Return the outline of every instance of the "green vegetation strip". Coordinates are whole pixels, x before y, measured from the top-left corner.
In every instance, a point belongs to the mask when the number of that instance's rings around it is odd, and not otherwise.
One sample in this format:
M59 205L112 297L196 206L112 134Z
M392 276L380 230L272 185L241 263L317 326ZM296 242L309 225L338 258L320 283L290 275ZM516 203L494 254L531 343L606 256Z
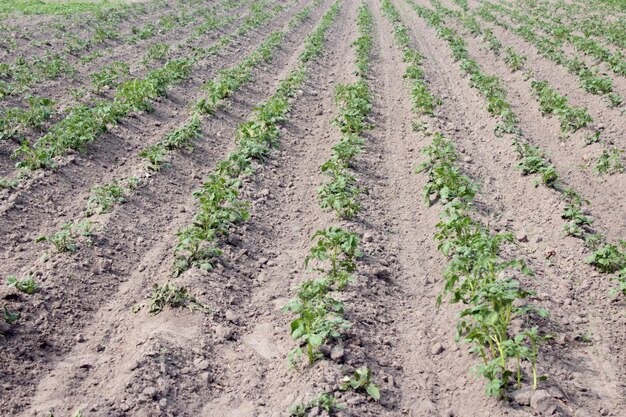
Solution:
M306 279L295 288L296 296L285 306L284 311L297 315L290 323L290 336L300 344L289 355L290 366L298 367L305 356L308 367L312 367L318 358L323 357L319 346L341 338L343 330L351 326L345 317L344 304L332 296L332 292L343 291L354 279L353 273L358 269L356 261L362 254L359 248L360 240L358 235L335 226L315 232L313 238L314 244L304 262L307 272L316 274L315 278ZM364 2L358 9L357 20L359 36L354 43L356 74L360 79L353 84L337 85L335 98L340 110L333 122L343 134L341 141L332 148L332 157L321 166L322 173L331 176L331 181L317 190L322 208L332 208L340 218L351 218L359 211L360 205L356 199L360 191L356 186L356 179L349 170L353 159L362 149L363 139L358 135L364 130L370 128L366 121L367 116L371 110L371 98L365 76L369 68L373 41L372 37L373 17ZM354 376L345 376L339 389L343 391L350 389L365 393L375 400L380 400L379 388L373 383L371 371L365 366L355 370ZM310 409L318 406L331 413L344 407L338 403L334 392L324 392L308 403L294 404L290 409L290 415L296 417L305 416Z
M73 0L3 0L0 6L0 13L12 13L17 12L29 15L44 14L71 14L104 11L115 8L120 8L129 7L128 1L120 0L116 1L106 0L85 1Z
M191 224L179 231L177 244L174 251L173 275L177 276L192 267L208 270L212 268L217 257L221 254L220 239L228 235L230 227L249 218L248 207L249 203L239 199L241 177L253 174L253 161L264 161L278 144L280 133L279 127L286 119L290 106L290 100L302 85L308 75L308 64L323 53L326 32L333 23L342 5L338 1L329 10L313 33L306 38L304 51L300 54L298 66L280 83L276 91L269 100L257 106L250 120L239 125L235 135L238 148L224 160L219 162L216 169L204 182L201 189L193 193L200 204Z
M411 0L406 0L431 27L436 29L439 37L448 42L455 60L460 62L461 69L470 76L470 85L486 98L489 103L487 109L492 115L500 118L495 132L498 137L508 133L513 136L512 143L518 153L520 161L517 166L523 175L538 174L542 183L560 193L567 200L571 200L572 196L576 196L573 201L578 208L588 204L576 191L566 187L560 179L558 173L543 151L529 143L523 141L523 132L519 126L517 117L506 100L506 92L498 77L484 74L479 64L470 59L463 39L454 31L444 25L442 16L438 12L417 5ZM571 221L583 230L574 229L571 223L565 225L566 233L584 239L587 247L595 252L586 260L601 272L610 273L619 272L614 279L618 281L622 292L626 290L626 244L623 239L617 244L607 242L606 236L589 228L585 221L575 217L571 219L567 209L562 215L563 219ZM604 171L623 172L624 168L619 150L604 151L599 160L596 170ZM603 263L611 263L612 268L604 268Z
M482 363L474 368L475 373L487 378L486 392L488 396L504 397L512 379L519 388L522 382L524 363L528 364L532 375L532 385L535 389L539 380L537 366L539 345L549 337L540 334L538 327L515 329L511 324L512 320L535 313L543 317L548 313L525 302L533 293L522 288L515 274L533 275L522 259L503 259L500 253L504 244L514 242L512 233L493 234L488 227L472 218L473 201L478 187L471 179L464 175L456 164L458 156L452 142L436 132L431 144L423 149L426 159L416 170L427 174L428 180L424 188L424 197L428 206L438 201L444 205L435 239L439 241L439 249L449 260L444 276L445 280L444 290L437 300L437 305L441 305L443 294L450 294L450 302L463 304L465 308L461 311L457 324L457 337L472 345L471 351L481 357ZM390 1L384 0L382 4L383 12L393 25L397 45L410 57L418 53L409 49L410 39L397 11ZM412 71L425 83L423 72ZM414 65L416 61L408 60L408 70ZM412 87L410 92L413 97L417 92Z
M234 36L223 35L218 43L209 48L195 51L194 55L167 61L162 67L152 70L144 77L127 80L117 87L114 99L110 101L102 100L89 105L81 104L68 109L68 115L49 129L48 133L32 144L25 140L12 156L20 160L16 167L23 169L22 175L32 170L57 167L55 159L71 149L84 151L88 144L98 139L109 128L134 111L152 111L154 99L167 95L167 90L171 85L182 82L190 77L195 64L208 56L216 54L226 46L233 42ZM271 19L278 10L267 12L263 8L253 7L253 13L246 23L237 30L237 36L241 36Z

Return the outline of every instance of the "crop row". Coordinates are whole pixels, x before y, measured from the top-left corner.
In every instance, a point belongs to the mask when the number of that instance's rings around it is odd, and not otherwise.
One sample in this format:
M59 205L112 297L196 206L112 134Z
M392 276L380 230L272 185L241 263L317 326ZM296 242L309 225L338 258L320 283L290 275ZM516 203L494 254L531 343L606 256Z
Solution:
M562 181L556 169L549 160L545 152L529 143L524 141L523 134L516 116L506 98L506 91L498 77L485 74L478 63L470 59L463 39L459 37L457 33L444 25L442 17L437 12L414 4L411 0L407 0L413 7L417 14L424 18L428 24L436 29L440 37L448 42L455 60L460 62L460 66L463 72L469 75L470 86L476 89L488 102L487 110L494 116L500 119L495 133L500 136L507 134L512 134L512 143L520 158L517 168L525 175L538 174L542 183L560 193L567 199L569 195L580 196L578 192L570 188ZM587 258L587 262L594 266L601 272L619 272L616 278L621 284L623 289L624 276L623 272L626 249L622 243L616 245L606 241L606 236L598 232L593 232L593 237L585 241L588 247L593 253ZM607 164L618 163L609 159L615 157L607 152L606 156ZM601 266L608 261L613 267L606 269ZM566 210L561 217L566 220L570 220ZM570 227L566 223L565 232Z
M290 106L290 100L308 76L308 64L323 52L325 35L340 10L340 3L335 3L326 13L313 33L306 38L304 50L299 56L297 67L284 79L280 82L274 94L265 102L257 106L249 121L240 124L237 128L235 136L237 147L227 158L219 162L216 169L204 182L201 188L193 194L200 204L191 224L180 230L178 234L178 243L174 250L173 275L177 276L191 267L210 269L221 252L219 248L221 240L236 223L247 220L249 216L247 209L249 203L240 199L241 178L253 174L253 161L262 162L278 144L280 133L279 127L286 119ZM169 281L163 285L155 285L154 295L160 294L165 285L173 292L182 291ZM149 308L154 313L159 311L168 304Z
M357 260L362 254L359 248L360 240L358 234L336 226L331 226L315 233L312 239L314 243L304 263L308 273L316 276L306 279L295 288L295 297L285 306L284 310L297 316L290 323L291 338L299 343L288 356L291 367L299 367L304 356L308 366L312 367L316 361L324 356L320 351L320 346L334 342L341 338L344 330L350 327L344 305L334 297L334 293L341 292L355 280L354 274L357 269ZM357 198L359 193L354 176L349 172L353 158L360 153L364 140L359 136L362 131L371 127L366 120L371 108L371 99L366 77L369 68L373 42L372 36L373 19L367 5L363 3L358 9L357 16L358 38L354 41L356 74L360 79L353 84L337 85L335 98L340 114L331 122L339 128L343 138L332 149L332 157L320 167L323 174L330 175L331 181L317 190L322 209L332 208L339 218L352 218L360 208ZM377 401L380 397L379 388L372 382L372 372L366 367L359 367L352 376L345 376L339 388L340 392L350 389L364 392ZM334 391L325 391L308 403L294 404L290 409L290 416L305 416L310 409L318 406L331 413L341 408Z
M125 44L130 45L145 41L187 26L201 17L205 22L197 26L188 41L198 37L221 19L217 17L213 6L202 5L190 11L187 5L181 4L177 13L171 12L160 17L141 26L132 26L127 36L121 36L118 26L126 20L118 11L110 14L98 13L93 24L94 32L91 39L76 36L71 28L61 22L54 24L52 38L58 38L63 50L59 52L46 51L38 57L34 56L36 48L45 50L50 49L51 43L30 39L28 43L28 57L19 54L12 64L2 64L1 77L7 80L0 83L0 97L10 95L18 95L40 83L44 79L53 79L64 76L71 82L78 71L78 65L84 65L101 58L106 57L114 52L113 47L118 47ZM21 32L20 28L11 28L9 32L27 39L37 36ZM229 0L221 3L222 10L230 10L238 4Z
M504 397L512 378L520 387L522 380L524 363L528 363L532 376L532 386L536 389L538 377L537 364L539 346L547 337L540 334L537 327L514 330L511 321L535 312L543 316L547 313L528 304L525 300L533 294L524 289L515 278L516 274L529 275L533 274L520 259L504 259L500 254L504 245L515 240L510 233L493 234L489 228L472 218L473 201L478 187L471 179L464 175L456 164L458 158L452 142L439 133L424 132L427 137L433 135L433 141L421 151L427 156L416 171L426 173L428 180L424 187L424 198L428 205L438 202L444 205L435 239L439 242L439 249L448 259L448 265L444 273L444 290L437 298L437 305L441 304L443 295L450 294L450 302L463 304L464 308L461 312L457 324L457 337L472 345L470 351L479 355L483 362L474 368L475 373L487 378L486 392L488 396ZM397 45L403 51L410 73L425 86L424 74L420 67L421 55L416 51L410 49L410 38L398 12L389 0L382 2L382 11L393 25ZM422 95L411 85L409 91L411 96ZM410 70L411 66L417 66L419 71ZM413 109L417 114L425 114L418 109ZM420 58L407 60L407 56Z
M590 93L605 96L607 105L612 108L618 106L623 102L623 98L613 91L613 83L610 77L598 74L598 72L590 69L586 63L577 57L572 57L565 52L558 43L544 36L537 34L534 29L528 25L513 26L505 22L494 14L494 12L503 11L501 7L492 3L483 3L478 13L483 20L493 23L505 29L518 34L521 38L535 46L540 54L557 64L564 67L572 74L578 77L581 88Z
M3 110L0 114L0 140L11 139L19 143L25 142L28 134L44 133L49 122L56 118L64 118L58 112L55 101L45 98L37 97L30 94L26 96L27 106L19 106ZM131 78L129 63L117 61L111 63L103 66L96 71L90 73L87 78L91 80L91 88L95 94L102 95L103 91L113 90ZM11 67L5 64L0 65L0 77L11 76L14 82L9 84L4 84L15 91L24 89L16 85L21 82L19 74L26 74L31 81L42 78L24 58L18 58L20 65ZM73 67L62 57L58 55L53 60L39 61L46 77L52 79L56 78L64 73L76 78L77 70ZM200 33L206 34L210 32L224 27L236 19L235 15L226 15L219 18L212 11L206 17L207 22L201 25L203 31L194 33L186 38L182 46L178 45L180 50L186 50L185 46ZM144 62L147 66L147 59L162 63L171 52L168 44L153 44L148 48ZM69 88L70 92L80 103L85 95L86 91L80 88ZM253 6L251 15L248 19L254 18L258 19L260 14L265 13L261 3ZM67 111L71 112L74 107L70 107ZM83 106L93 106L88 103ZM241 27L246 28L246 23Z
M570 4L563 2L557 2L553 3L547 2L527 3L528 11L549 20L558 25L568 23L566 31L569 32L570 28L581 33L587 38L596 37L616 46L622 48L626 48L626 22L624 18L612 19L608 19L609 16L615 17L614 10L607 6L608 2L599 2L595 1L590 8L588 4ZM561 31L560 26L554 28L557 33Z
M91 105L78 105L69 109L66 117L51 127L48 133L32 144L26 141L15 151L13 157L22 159L17 163L17 167L23 169L22 174L32 170L57 167L55 158L64 154L70 149L84 151L87 145L100 137L108 128L133 112L153 110L153 102L156 98L165 96L170 86L188 79L195 65L208 56L214 55L234 41L235 37L228 35L223 35L218 43L209 48L194 51L192 55L167 61L162 67L152 70L144 77L127 80L117 87L114 99L97 101ZM270 19L278 10L274 9L271 13L257 10L236 32L236 37L242 36Z
M567 97L563 96L545 80L539 80L533 79L532 72L528 71L524 78L530 81L533 96L537 99L542 115L556 115L560 120L561 131L565 134L587 127L592 128L593 119L588 113L586 108L573 106L568 103ZM515 52L511 46L506 49L506 54L503 58L500 53L503 45L493 34L489 29L482 29L479 23L473 16L464 14L447 9L437 2L433 2L437 11L446 16L456 19L475 36L484 35L483 40L489 49L493 51L497 58L502 58L510 67L513 71L520 70L527 58ZM622 151L606 142L601 142L605 148L598 157L594 170L597 174L612 174L624 172L624 165L621 159ZM592 130L585 135L584 147L600 141L601 130Z
M126 201L133 190L142 184L135 176L92 187L90 193L84 213L84 217L88 217L105 214L111 212L115 206ZM54 252L61 253L65 252L73 253L82 246L91 244L94 237L105 231L104 226L93 220L80 220L75 222L64 224L59 231L49 236L43 236L37 241L49 243ZM194 110L190 119L179 128L167 134L158 144L166 150L192 147L192 141L200 135L202 114ZM269 61L271 57L271 51L281 44L273 42L277 39L276 34L283 34L278 38L283 39L285 33L275 32L243 61L247 62L254 57L255 66L262 61ZM157 312L159 303L163 303L168 293L172 295L175 288L168 284L168 287L160 287L158 291L153 294L153 302L150 307L152 313ZM313 5L297 13L290 23L288 27L292 29L307 19L312 11ZM46 251L41 259L46 259L50 256ZM22 280L32 280L32 276L30 275ZM318 0L313 6L318 6L322 0ZM151 168L156 169L161 167L153 164Z

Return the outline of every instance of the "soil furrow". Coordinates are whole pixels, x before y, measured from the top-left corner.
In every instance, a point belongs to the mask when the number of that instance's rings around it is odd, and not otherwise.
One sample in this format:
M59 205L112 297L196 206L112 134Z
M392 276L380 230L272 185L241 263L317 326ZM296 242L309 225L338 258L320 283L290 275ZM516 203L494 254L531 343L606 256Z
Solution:
M437 112L438 129L459 144L460 151L465 154L464 166L471 176L481 181L479 204L487 222L499 230L511 230L518 236L522 249L538 277L529 285L538 292L537 303L546 307L552 314L549 330L558 335L558 341L545 350L545 367L555 385L563 387L568 397L567 405L609 409L621 403L621 388L622 371L612 366L613 356L622 357L623 333L617 330L622 319L621 309L607 294L612 285L606 276L602 276L584 262L585 255L578 240L562 237L560 214L563 208L557 193L543 187L535 188L531 180L512 173L516 162L508 143L492 135L495 124L483 109L480 97L470 89L443 43L423 21L410 14L410 8L404 4L397 5L406 12L406 21L420 36L417 43L426 58L424 67L432 88L436 95L443 98L443 104ZM577 342L576 337L592 330L597 335L592 346ZM603 375L604 386L594 385L597 375ZM583 385L599 397L594 398L578 387ZM609 321L601 325L607 311L611 312ZM585 362L586 368L574 366Z
M221 55L207 61L207 70L199 71L193 85L175 86L154 113L139 115L129 123L118 126L91 147L89 155L84 158L74 155L70 157L68 163L55 173L42 172L40 180L30 184L30 187L12 193L5 204L2 229L9 237L16 233L20 236L20 243L28 245L20 250L22 259L31 262L39 255L37 250L39 246L33 241L40 235L54 233L64 223L81 217L90 188L96 185L131 176L145 177L149 174L145 167L146 161L138 156L138 152L145 148L147 144L154 143L179 125L187 116L190 96L196 94L200 97L206 94L199 90L201 83L213 77L218 70L238 61L241 55L251 52L267 34L282 27L283 23L275 20L265 27L249 34L248 39L240 41ZM2 247L3 256L8 258L16 248L7 246ZM287 14L287 19L302 8L298 7Z
M532 96L530 82L521 72L511 73L505 64L484 48L481 41L465 33L465 38L470 56L487 69L488 73L499 77L508 91L508 99L520 120L520 125L529 141L540 148L549 152L551 160L566 183L590 201L596 225L599 230L608 232L610 239L615 241L626 236L626 223L615 221L626 217L626 205L621 203L626 197L626 177L622 175L610 175L600 176L592 171L597 157L601 152L603 145L597 144L581 149L584 137L589 132L584 129L565 140L559 139L562 135L558 118L554 117L546 117L542 115L536 98ZM626 118L620 115L620 109L610 110L603 105L588 108L589 113L594 119L594 125L602 128L602 138L623 147L622 132L626 130ZM577 106L590 103L581 103L577 97L572 98L569 92L570 105ZM540 65L533 63L525 67L533 69L533 73L537 75ZM556 90L567 91L561 83L551 84ZM554 70L554 64L543 70L547 72ZM606 190L613 190L610 196ZM582 93L587 97L592 95ZM592 166L581 167L588 164Z
M256 73L254 86L234 95L229 109L218 113L206 123L203 130L210 133L207 142L200 140L193 155L175 155L173 162L175 169L168 169L150 179L128 203L118 207L106 222L107 230L92 248L81 248L73 258L55 257L45 267L43 277L36 277L43 289L29 301L33 306L23 308L23 327L18 326L3 346L8 372L19 378L6 386L13 391L14 398L3 409L20 410L26 403L22 396L33 390L36 379L29 379L54 366L53 375L67 375L66 396L82 401L89 399L89 386L83 380L97 381L93 387L104 390L93 398L94 403L72 404L69 400L60 406L53 393L59 393L58 378L50 386L43 381L36 397L28 401L40 410L54 406L66 411L75 406L94 408L103 415L126 408L125 397L130 398L131 408L154 410L160 403L135 398L145 388L144 373L149 371L142 365L135 374L125 375L132 381L139 381L140 392L132 392L132 386L116 385L109 353L118 358L123 369L135 356L122 357L115 352L133 349L134 343L123 338L120 346L116 346L111 334L118 334L117 327L125 327L120 318L132 322L124 325L132 328L136 319L129 310L132 304L142 300L152 284L171 274L171 253L176 240L175 233L187 222L195 202L190 193L213 167L215 162L233 147L230 137L234 128L242 119L278 81L277 75L286 70L281 69L286 63L294 60L303 35L319 17L321 11L317 9L303 27L290 35L272 63ZM182 375L182 391L195 389L210 390L207 381L195 381L204 370L190 375ZM176 401L168 406L166 397L162 410L175 409L185 402L185 395L167 391L162 397L173 396ZM182 348L169 340L154 336L154 343L163 343L174 351ZM151 366L150 353L143 349L140 360ZM125 389L129 392L122 397L116 397L112 394ZM195 353L182 354L180 360L185 361ZM80 352L70 356L64 356L71 348ZM145 316L140 323L152 329ZM115 404L104 402L108 398L118 398ZM193 329L191 340L196 340L198 329ZM91 363L82 367L75 364L85 360ZM29 342L22 340L28 334ZM165 334L169 327L164 324ZM151 213L148 218L143 213Z

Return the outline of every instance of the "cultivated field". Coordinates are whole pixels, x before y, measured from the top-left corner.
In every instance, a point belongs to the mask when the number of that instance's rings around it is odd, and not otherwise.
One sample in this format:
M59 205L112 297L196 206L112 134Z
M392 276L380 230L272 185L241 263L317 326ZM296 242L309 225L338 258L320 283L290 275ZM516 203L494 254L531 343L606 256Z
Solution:
M0 416L204 416L237 417L320 416L387 417L624 416L626 407L626 116L626 6L619 0L158 0L125 2L8 0L0 4L0 287Z

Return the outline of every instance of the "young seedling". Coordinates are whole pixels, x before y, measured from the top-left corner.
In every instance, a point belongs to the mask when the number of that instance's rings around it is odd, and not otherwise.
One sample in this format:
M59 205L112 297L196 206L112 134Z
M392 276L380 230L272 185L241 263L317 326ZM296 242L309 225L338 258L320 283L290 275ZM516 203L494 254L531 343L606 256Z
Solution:
M90 216L94 214L102 214L110 212L115 205L125 202L127 194L137 186L139 180L135 177L130 177L123 180L115 180L111 183L91 188L91 194L87 202L86 216Z
M313 240L317 240L314 246L311 248L310 253L305 259L305 267L308 267L311 261L316 261L317 265L313 270L324 273L331 279L331 283L335 285L340 289L344 288L347 284L353 280L351 273L356 270L356 259L362 256L362 252L359 249L360 239L355 233L347 232L338 227L332 226L327 229L318 231L313 236ZM322 266L326 262L330 262L330 268Z
M18 312L14 312L10 311L6 305L3 305L3 318L5 322L6 323L10 325L15 323L19 318L20 317L20 313Z
M316 407L318 407L329 414L344 408L343 405L339 404L333 393L323 392L319 396L307 403L292 405L289 409L290 417L305 417L308 411Z
M30 275L26 278L19 279L15 276L11 275L6 278L6 283L9 287L14 288L23 293L31 295L37 291L39 287L34 280Z
M599 175L603 175L607 174L612 175L617 174L624 173L626 169L622 160L622 155L624 151L615 147L609 149L604 149L598 159L593 171Z
M206 304L202 303L184 287L178 287L168 281L162 285L154 284L148 307L148 311L150 315L156 315L163 311L166 307L183 309L184 308L188 308L191 312L200 311L207 313L211 310Z
M380 400L380 392L377 386L372 381L371 370L366 367L362 367L354 371L353 377L347 376L344 377L343 382L340 388L343 392L351 388L356 391L363 390L372 398L376 401Z

